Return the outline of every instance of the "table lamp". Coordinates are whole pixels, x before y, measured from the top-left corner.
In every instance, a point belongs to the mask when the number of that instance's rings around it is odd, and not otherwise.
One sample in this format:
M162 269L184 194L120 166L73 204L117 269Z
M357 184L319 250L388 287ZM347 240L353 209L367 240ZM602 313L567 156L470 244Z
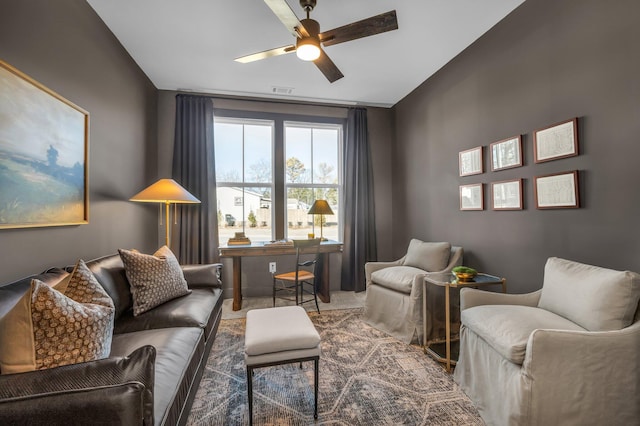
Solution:
M169 223L169 207L171 203L178 204L196 204L201 202L197 198L190 193L184 188L172 179L160 179L155 183L130 198L130 201L140 202L161 203L165 204L166 227L165 232L165 244L169 247L170 238ZM176 216L174 211L174 217Z
M321 241L326 241L327 239L323 237L323 215L333 215L334 213L326 200L315 200L313 204L307 214L316 215L321 215L320 222L320 226L321 230L320 237Z

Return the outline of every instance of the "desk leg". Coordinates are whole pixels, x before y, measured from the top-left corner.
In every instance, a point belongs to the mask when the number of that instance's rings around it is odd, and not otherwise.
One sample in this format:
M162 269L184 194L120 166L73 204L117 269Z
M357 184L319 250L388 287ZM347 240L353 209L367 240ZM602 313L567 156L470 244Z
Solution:
M233 308L232 306L233 311L239 311L242 307L242 300L241 277L241 256L234 256L233 259Z
M330 253L322 253L322 274L318 290L318 296L322 302L326 303L330 303L330 263L329 265L330 257Z

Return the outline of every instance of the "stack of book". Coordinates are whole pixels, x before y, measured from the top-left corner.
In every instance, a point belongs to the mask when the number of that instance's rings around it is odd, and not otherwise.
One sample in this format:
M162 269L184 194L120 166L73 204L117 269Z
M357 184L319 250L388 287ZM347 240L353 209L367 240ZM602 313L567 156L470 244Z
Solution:
M235 245L249 245L251 244L251 240L247 237L245 236L244 232L236 232L234 237L229 238L228 242L227 243L228 246Z
M294 246L294 244L293 240L285 239L281 240L272 241L264 243L264 246Z

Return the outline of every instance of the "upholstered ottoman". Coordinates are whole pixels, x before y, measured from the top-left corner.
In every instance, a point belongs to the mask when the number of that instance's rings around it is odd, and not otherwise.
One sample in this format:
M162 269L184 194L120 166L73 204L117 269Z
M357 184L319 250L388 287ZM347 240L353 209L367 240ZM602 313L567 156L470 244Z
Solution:
M307 361L314 361L314 418L317 420L318 387L320 348L320 336L303 308L299 306L288 306L272 308L251 310L247 312L246 321L245 346L245 360L247 371L247 379L250 425L252 424L253 408L252 381L253 370L262 367Z

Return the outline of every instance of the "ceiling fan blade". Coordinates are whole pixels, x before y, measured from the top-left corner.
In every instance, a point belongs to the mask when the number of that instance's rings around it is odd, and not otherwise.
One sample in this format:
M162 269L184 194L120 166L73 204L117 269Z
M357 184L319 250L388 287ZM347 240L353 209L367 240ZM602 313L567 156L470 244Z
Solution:
M275 56L286 54L292 52L296 50L295 46L289 45L251 54L233 59L238 62L245 63L251 62Z
M398 29L396 10L388 12L324 32L319 35L321 41L324 46L329 46L381 33L393 30Z
M341 72L325 52L321 48L321 53L319 58L312 62L316 63L315 64L325 76L329 80L330 84L345 76Z
M308 34L293 11L285 0L264 0L265 2L283 24L291 33L295 37L303 36L308 38ZM296 29L297 27L300 33L300 35Z

